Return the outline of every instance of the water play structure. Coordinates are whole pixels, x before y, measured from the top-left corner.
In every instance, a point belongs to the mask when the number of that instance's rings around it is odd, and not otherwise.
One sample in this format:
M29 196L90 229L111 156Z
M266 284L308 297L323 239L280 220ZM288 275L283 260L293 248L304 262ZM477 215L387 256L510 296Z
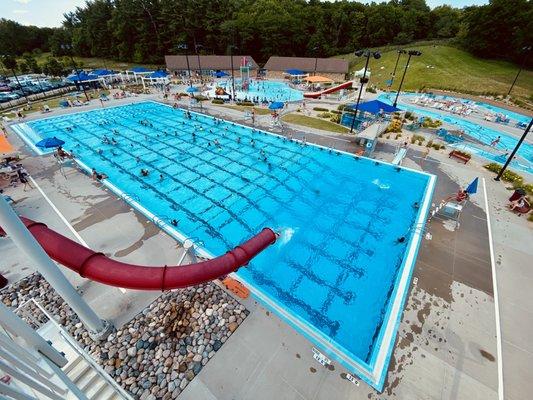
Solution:
M241 80L241 90L245 92L249 91L250 79L250 64L248 61L246 56L243 56L241 60L240 68Z
M307 92L302 95L306 98L311 98L315 99L319 98L323 95L331 93L333 93L342 89L351 88L353 84L353 81L348 81L343 83L326 89L322 91L316 92Z
M118 287L141 290L168 290L192 286L222 277L248 264L250 260L276 241L276 235L270 228L264 228L260 233L223 255L207 261L187 265L154 267L135 265L113 260L109 258L102 253L96 252L48 228L45 224L21 217L22 222L51 258L85 278L105 284ZM0 236L5 235L4 231L0 227Z

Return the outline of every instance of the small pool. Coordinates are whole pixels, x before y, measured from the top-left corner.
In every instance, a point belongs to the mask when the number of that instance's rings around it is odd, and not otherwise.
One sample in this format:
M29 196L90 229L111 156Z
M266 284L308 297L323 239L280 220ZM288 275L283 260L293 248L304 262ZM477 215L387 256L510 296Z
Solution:
M184 112L155 102L143 102L120 107L101 109L18 124L14 128L28 142L34 142L44 136L55 136L66 141L65 148L73 151L82 163L107 174L113 187L126 198L136 198L143 208L163 220L177 219L179 232L202 243L210 254L221 254L268 226L280 232L279 240L238 273L238 277L250 286L258 298L314 343L316 347L377 388L382 388L416 256L435 181L434 176L380 162L293 141L271 134L199 114L188 120ZM103 135L118 141L117 145L103 144ZM140 178L140 168L149 169L148 178ZM153 126L141 125L142 120L149 121Z
M292 101L298 101L303 99L303 92L292 88L288 84L284 82L251 79L248 91L243 91L241 87L241 83L240 79L236 79L235 82L236 98L239 100L251 100L256 99L256 102L265 102L279 101L283 102ZM231 93L231 80L227 80L217 81L216 85L224 88L227 93ZM215 97L215 89L211 89L209 93L211 97Z
M465 144L461 143L452 146L468 150L474 150L474 153L491 161L504 163L506 158L504 155L511 152L518 142L518 138L501 130L492 129L461 117L447 113L441 113L438 109L426 108L412 104L401 102L397 107L403 110L415 112L418 115L439 119L445 122L456 126L470 136L478 140L487 145L500 135L501 139L495 149L500 150L501 154L497 155L489 152L481 146L477 146L472 143ZM511 168L533 174L533 145L525 140L517 152L517 158L510 163ZM511 118L521 122L529 122L530 118L520 114L508 112L507 111L485 103L475 102L479 107L494 111L508 114L512 114ZM381 94L378 99L391 105L394 94ZM446 96L447 99L458 101L461 99ZM402 95L400 98L413 96L413 94Z

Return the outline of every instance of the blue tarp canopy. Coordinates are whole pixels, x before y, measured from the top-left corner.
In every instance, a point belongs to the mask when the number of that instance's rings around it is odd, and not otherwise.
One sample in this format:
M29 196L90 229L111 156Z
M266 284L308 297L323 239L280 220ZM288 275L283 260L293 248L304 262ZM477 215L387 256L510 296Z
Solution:
M107 69L96 69L91 72L91 75L100 76L98 77L104 76L111 75L115 74L115 72Z
M199 89L197 87L191 86L186 89L187 94L188 93L192 93L199 92Z
M157 78L164 78L168 76L168 73L165 71L159 70L154 72L149 75L148 74L148 78L156 79Z
M84 72L80 72L78 78L78 74L73 74L65 78L73 82L77 82L90 81L97 80L100 78L97 76L92 74L88 74Z
M292 76L299 75L303 75L307 74L303 71L298 69L287 69L285 72L290 75L294 75Z
M368 112L374 114L378 114L379 112L390 113L397 111L399 111L399 109L393 106L378 100L369 101L364 103L359 104L358 110L361 111ZM351 104L346 107L355 110L355 105Z
M37 147L48 148L55 148L61 146L65 143L64 141L55 137L51 137L43 139L35 144Z
M150 72L153 70L150 70L144 67L137 66L130 69L130 71L137 73L141 73Z
M219 78L229 76L229 74L223 71L217 71L212 74L217 78Z
M282 102L272 102L269 106L268 108L271 110L275 110L284 108L284 103Z

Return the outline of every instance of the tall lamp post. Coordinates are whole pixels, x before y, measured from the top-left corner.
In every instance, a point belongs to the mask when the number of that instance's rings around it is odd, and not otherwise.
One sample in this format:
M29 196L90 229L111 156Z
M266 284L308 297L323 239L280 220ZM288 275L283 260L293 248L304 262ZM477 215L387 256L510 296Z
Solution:
M178 51L179 50L184 50L185 52L187 67L188 74L189 80L189 86L192 87L192 83L190 65L188 55L188 46L186 43L182 43L177 46Z
M501 169L497 176L494 179L497 181L499 181L501 177L514 157L519 148L529 132L530 131L533 124L533 118L532 118L526 129L515 147L511 153L508 157L504 165Z
M317 46L312 49L313 53L314 51L315 56L314 73L314 75L316 75L317 69L317 64L318 56L317 58L319 47Z
M234 74L233 55L233 51L238 49L235 45L231 44L229 47L230 51L231 72L232 80L232 101L236 100L235 99L235 81Z
M203 79L201 63L199 51L200 50L204 48L204 46L200 44L195 44L195 49L197 57L198 66L199 70L201 83L203 84Z
M420 51L416 50L409 50L408 53L408 58L402 77L396 96L393 105L395 108L397 105L398 98L401 90L407 70L408 67L412 56L421 56L422 54Z
M533 48L530 46L526 46L521 49L524 53L524 57L517 73L507 94L507 96L509 96L522 70L525 65L529 52Z
M366 75L369 63L370 57L373 56L375 60L381 58L381 53L377 51L373 52L369 50L358 50L353 53L357 57L366 57L366 61L363 75L360 79L361 86L360 87L352 121L350 129L350 133L353 133L353 131L360 101L364 85L367 81Z
M399 49L397 58L393 72L390 80L389 81L388 88L390 89L391 85L392 86L396 73L397 68L399 61L401 55L407 53L407 51L403 49Z
M78 78L78 82L81 87L83 91L87 101L89 102L90 100L86 92L85 87L81 80L80 74L73 57L72 46L73 45L67 44L62 44L60 48L67 51L69 55L75 72Z

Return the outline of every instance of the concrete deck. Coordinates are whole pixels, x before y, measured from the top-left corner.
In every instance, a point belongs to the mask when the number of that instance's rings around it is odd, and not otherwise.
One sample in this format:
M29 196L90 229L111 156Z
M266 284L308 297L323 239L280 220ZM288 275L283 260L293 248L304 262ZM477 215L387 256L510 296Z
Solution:
M483 190L481 186L463 212L458 230L443 220L432 220L427 229L432 239L424 239L419 254L410 293L402 320L384 391L381 395L361 381L358 387L346 379L346 371L336 363L328 370L312 358L311 343L270 312L252 300L245 303L251 314L183 392L181 399L421 399L497 399L498 369L494 297ZM526 333L533 331L533 297L529 292L533 282L533 274L528 266L531 262L531 224L504 209L509 193L501 183L492 182L491 175L474 162L466 166L450 161L443 153L435 152L425 161L417 150L409 149L404 165L436 174L438 178L434 199L437 203L477 176L486 178L496 257L503 342L503 362L506 398L513 400L529 398L533 388L528 366L533 362L533 344ZM23 163L47 196L88 244L116 258L137 263L163 264L176 261L175 242L120 200L75 169L66 168L64 177L51 159L30 155ZM124 324L153 300L159 294L116 289L86 281L67 271L67 276L83 290L85 296L101 316L113 320L116 325ZM15 209L28 217L46 222L49 226L68 236L74 235L37 190L23 192L21 187L5 191L18 201ZM14 281L33 271L8 238L0 241L1 260L0 272ZM382 145L376 149L376 158L392 160L392 146ZM332 139L325 135L307 135L307 141L328 145ZM237 119L243 114L226 108L226 117ZM342 141L342 150L350 150L351 141ZM10 140L21 147L21 142L12 135Z

